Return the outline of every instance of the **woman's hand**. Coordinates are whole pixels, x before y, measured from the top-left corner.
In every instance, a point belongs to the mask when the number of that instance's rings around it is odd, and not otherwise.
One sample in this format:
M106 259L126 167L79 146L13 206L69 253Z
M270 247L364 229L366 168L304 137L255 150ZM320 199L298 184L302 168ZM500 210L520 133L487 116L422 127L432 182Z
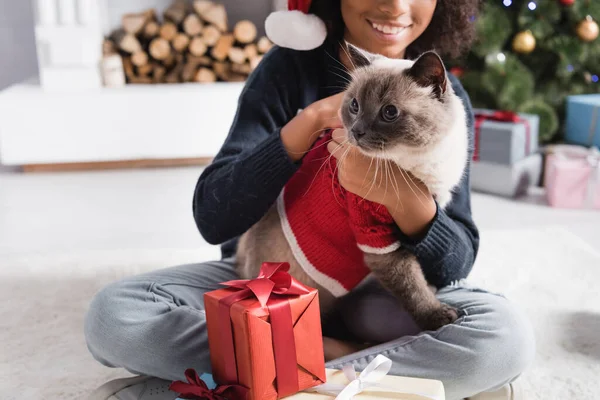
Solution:
M426 186L407 172L402 170L393 163L375 159L364 154L357 148L346 142L347 135L345 129L337 129L333 132L332 141L328 143L328 150L337 160L338 179L345 189L367 200L381 204L386 207L404 234L411 236L419 236L426 230L436 213L436 205Z
M339 117L339 113L344 94L343 92L318 101L312 104L301 112L284 127L281 132L281 137L283 144L292 160L297 161L303 157L324 130L329 129L342 128L342 123Z
M345 91L318 101L312 104L307 108L307 112L311 114L318 122L322 129L331 129L342 128L342 122L340 118L340 110L344 99Z

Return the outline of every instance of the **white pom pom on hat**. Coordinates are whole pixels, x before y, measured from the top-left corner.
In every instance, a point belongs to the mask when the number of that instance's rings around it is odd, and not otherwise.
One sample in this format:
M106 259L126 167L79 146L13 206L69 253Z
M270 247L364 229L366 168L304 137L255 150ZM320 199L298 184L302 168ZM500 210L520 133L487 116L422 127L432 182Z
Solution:
M327 34L327 30L325 24L320 18L315 15L309 14L311 0L288 0L288 11L277 11L270 14L267 18L265 23L266 35L273 43L279 46L296 50L311 50L317 48L322 45L326 38Z

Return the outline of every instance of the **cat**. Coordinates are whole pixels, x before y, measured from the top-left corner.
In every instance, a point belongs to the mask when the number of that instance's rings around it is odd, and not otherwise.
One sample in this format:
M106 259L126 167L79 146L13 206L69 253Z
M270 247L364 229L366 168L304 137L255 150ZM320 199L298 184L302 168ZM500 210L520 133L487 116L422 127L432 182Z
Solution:
M368 156L387 159L425 184L440 207L445 208L452 199L452 193L464 175L468 154L468 133L466 112L461 99L456 95L448 78L444 63L434 51L425 52L416 60L392 59L369 53L348 43L348 55L355 67L340 110L341 119L348 134L347 140ZM322 315L327 315L335 306L336 301L355 286L356 279L344 286L337 285L315 269L299 246L299 238L290 229L290 220L312 229L319 204L325 209L333 202L346 201L348 194L339 189L335 169L323 168L324 157L310 158L312 152L323 152L325 142L316 144L306 156L301 168L318 162L321 166L317 172L315 167L310 172L323 177L307 180L302 169L293 176L305 181L303 195L293 201L285 199L283 193L289 192L287 185L279 199L259 222L249 229L240 239L237 252L238 272L245 279L256 278L262 261L290 262L290 273L302 283L318 289ZM383 251L362 246L354 247L331 255L341 260L356 250L367 273L372 275L395 296L423 330L435 330L458 319L458 311L439 301L428 284L416 257L398 243L394 243ZM342 193L341 197L313 199L321 195L318 188L330 181L331 191ZM323 235L319 240L325 242L350 235L349 229L338 229L336 234ZM295 204L317 204L305 213L298 211L293 218L289 215ZM345 271L345 265L334 265L340 281L351 275L353 271Z

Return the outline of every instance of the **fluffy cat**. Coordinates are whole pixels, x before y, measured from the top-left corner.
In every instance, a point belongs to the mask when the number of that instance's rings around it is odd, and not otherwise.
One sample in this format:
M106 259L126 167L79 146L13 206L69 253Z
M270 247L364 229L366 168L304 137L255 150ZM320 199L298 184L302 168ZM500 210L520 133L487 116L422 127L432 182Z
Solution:
M352 81L346 91L340 115L348 134L349 142L371 157L388 160L424 183L442 209L450 202L453 190L462 178L468 155L468 133L466 115L461 99L455 94L447 77L443 62L435 52L426 52L415 61L391 59L382 56L370 54L348 44L350 58L356 67L352 74ZM348 287L332 286L313 266L298 247L298 239L290 229L284 201L280 199L261 220L240 238L237 256L239 274L244 278L256 277L262 261L285 261L291 264L290 273L306 285L318 288L322 313L326 314ZM423 329L437 329L458 319L456 310L439 302L428 285L416 257L398 244L384 249L366 249L358 244L362 264L393 294ZM331 189L335 188L337 178L330 168L320 168L315 174L323 174L322 170L329 170L323 179L331 181ZM313 179L304 196L295 203L301 204L320 194L311 192ZM343 279L346 264L335 266ZM341 236L348 235L351 228L339 231ZM334 199L318 199L324 203L338 200L339 196ZM314 145L314 151L322 151L323 145ZM349 194L342 193L342 203ZM321 238L327 242L334 235ZM310 212L304 218L310 223ZM352 251L358 248L355 240Z

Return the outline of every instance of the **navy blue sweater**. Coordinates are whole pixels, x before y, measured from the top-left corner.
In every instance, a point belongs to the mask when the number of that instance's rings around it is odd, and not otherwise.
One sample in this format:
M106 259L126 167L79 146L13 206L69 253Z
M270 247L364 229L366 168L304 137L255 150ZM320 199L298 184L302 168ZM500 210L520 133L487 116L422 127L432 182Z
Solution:
M249 78L239 100L237 112L227 139L212 164L203 171L196 185L193 202L194 217L200 233L210 244L221 244L223 258L234 255L238 238L262 217L274 203L286 183L300 166L290 159L280 140L280 130L302 109L314 102L342 91L349 76L339 60L339 53L335 44L327 42L316 50L301 52L275 47L266 56ZM403 245L416 255L429 282L439 288L466 277L471 271L479 246L479 234L471 216L469 171L467 171L449 206L445 210L439 209L424 238L416 241L400 233ZM461 97L468 112L471 148L473 140L473 115L469 98L456 78L450 75L454 91Z

